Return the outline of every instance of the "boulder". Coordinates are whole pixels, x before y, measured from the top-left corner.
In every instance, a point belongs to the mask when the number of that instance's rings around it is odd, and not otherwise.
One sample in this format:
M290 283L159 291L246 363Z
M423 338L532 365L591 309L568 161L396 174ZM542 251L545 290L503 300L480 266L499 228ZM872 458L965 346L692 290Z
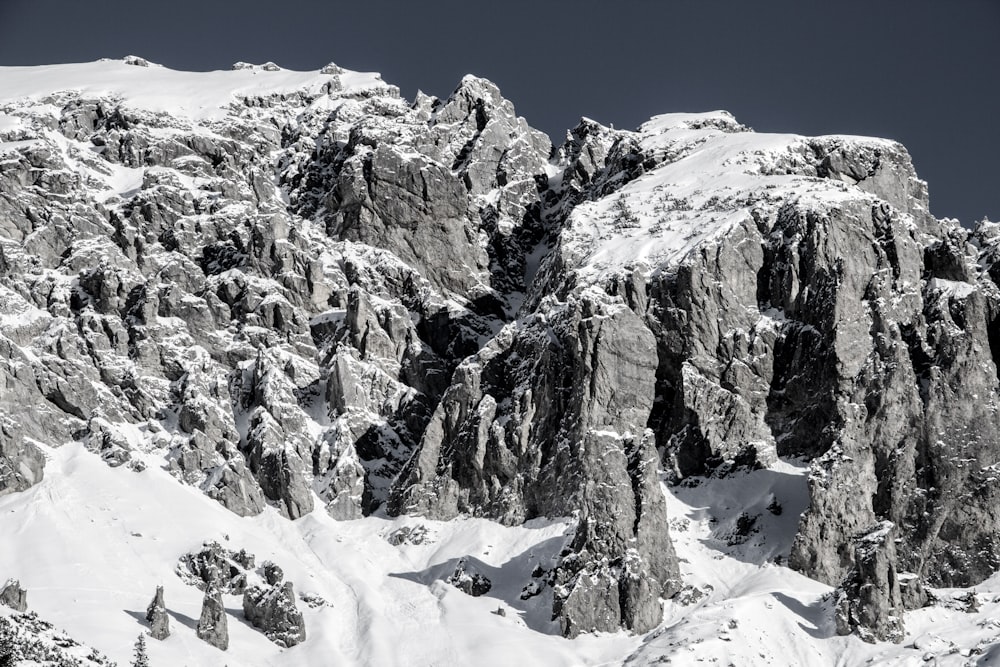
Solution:
M468 595L475 597L483 596L490 591L492 587L492 582L484 575L468 565L465 558L459 560L453 573L447 577L446 582L454 586Z
M283 571L278 565L270 561L264 561L261 566L262 573L265 580L268 585L273 586L279 584L282 580L284 576Z
M297 609L292 582L286 582L282 584L276 583L267 587L252 586L245 591L243 598L243 609L247 621L259 629L272 641L282 647L290 647L305 641L306 637L305 623L301 612Z
M21 587L20 581L14 579L8 579L2 588L0 588L0 603L19 612L25 612L27 609L27 591Z
M200 551L183 555L176 566L176 572L185 582L202 590L218 589L228 594L242 594L247 584L247 572L254 568L255 556L242 549L238 551L226 549L217 542L206 542Z

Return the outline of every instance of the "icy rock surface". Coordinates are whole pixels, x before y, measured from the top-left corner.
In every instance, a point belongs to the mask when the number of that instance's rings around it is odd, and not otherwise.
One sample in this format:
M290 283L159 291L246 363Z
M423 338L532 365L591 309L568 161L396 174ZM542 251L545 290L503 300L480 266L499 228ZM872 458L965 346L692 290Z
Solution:
M1000 568L998 371L1000 348L1000 230L986 221L972 231L929 215L927 192L903 146L882 139L756 134L725 112L657 116L632 133L583 119L555 150L487 80L467 76L446 100L420 94L411 103L378 77L330 66L313 73L238 62L230 72L182 73L131 56L118 61L0 71L0 496L32 491L58 447L77 442L124 476L162 468L240 517L277 514L305 525L317 510L344 521L384 512L448 520L467 514L515 526L540 517L568 518L574 526L549 574L551 615L563 634L653 630L662 621L662 601L682 589L665 492L796 463L809 467L807 504L780 562L838 591L837 629L875 640L900 640L908 612L931 601L927 588L976 586ZM252 566L216 544L182 562L181 573L201 587L242 595ZM730 548L754 542L772 498L726 527ZM399 532L395 549L420 546Z

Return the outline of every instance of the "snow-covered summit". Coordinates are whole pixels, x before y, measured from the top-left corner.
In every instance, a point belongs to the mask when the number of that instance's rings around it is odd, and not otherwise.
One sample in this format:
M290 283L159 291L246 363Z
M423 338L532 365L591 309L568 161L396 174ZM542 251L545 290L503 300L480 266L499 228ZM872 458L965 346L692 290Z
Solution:
M238 63L227 72L180 73L134 57L86 64L0 69L0 530L0 601L39 615L1 610L0 634L56 626L124 663L138 634L153 629L152 664L631 664L713 662L748 665L987 660L997 652L1000 426L1000 235L990 222L971 232L928 215L926 190L899 144L877 139L753 133L725 112L659 115L632 132L583 119L556 150L488 80L469 76L445 99L419 94L411 105L377 77L329 65L316 72L290 72L273 63Z
M230 104L246 99L299 93L316 96L326 93L353 94L387 87L377 73L363 73L332 69L328 66L318 71L305 72L286 70L270 63L258 66L239 63L230 71L193 72L173 70L131 55L118 61L109 59L86 63L15 67L0 67L0 104L53 101L62 95L73 94L94 98L107 97L118 99L129 108L173 115L194 120L216 120L225 117Z
M912 197L905 187L911 185L919 192L922 185L912 174L909 156L900 144L884 139L838 135L811 137L792 134L757 133L739 123L728 111L699 113L673 113L653 117L633 133L627 134L644 161L644 172L611 194L575 207L560 238L565 263L585 274L596 276L642 265L651 270L668 269L707 241L724 237L733 227L748 220L775 217L780 206L792 200L817 210L829 209L860 198L873 203L879 198L863 182L879 168L894 172L890 178L903 181L894 202L904 212L922 219L927 216L926 201ZM866 164L862 168L837 169L842 162Z

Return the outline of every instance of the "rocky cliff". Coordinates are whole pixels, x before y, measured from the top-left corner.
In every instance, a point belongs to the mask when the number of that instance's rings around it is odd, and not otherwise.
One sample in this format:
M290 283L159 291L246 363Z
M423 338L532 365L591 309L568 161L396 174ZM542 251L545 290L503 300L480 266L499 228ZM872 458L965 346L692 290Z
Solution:
M654 629L662 619L662 603L683 585L670 536L662 481L691 485L792 459L809 465L808 503L788 558L790 567L839 589L838 628L874 640L900 640L904 611L927 602L926 586L968 586L1000 568L997 491L1000 231L986 222L973 231L929 215L927 192L901 145L880 139L757 134L723 112L658 116L634 132L612 130L586 118L554 149L487 80L467 76L446 100L420 95L411 103L377 77L329 66L313 74L242 64L231 73L181 73L131 58L55 69L0 69L0 300L0 494L22 491L43 478L43 447L80 442L111 466L140 469L135 452L154 453L175 476L243 517L272 507L292 521L320 509L341 520L382 512L446 519L472 514L514 526L539 517L572 517L575 529L546 578L562 633Z

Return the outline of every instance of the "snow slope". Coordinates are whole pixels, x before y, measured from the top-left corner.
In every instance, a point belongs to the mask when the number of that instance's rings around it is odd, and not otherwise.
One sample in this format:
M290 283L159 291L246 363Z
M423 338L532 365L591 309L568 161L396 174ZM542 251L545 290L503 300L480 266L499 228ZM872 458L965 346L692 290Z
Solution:
M994 577L975 590L981 609L971 613L956 599L968 594L958 590L937 590L938 604L906 614L907 637L901 644L866 644L854 636L836 636L832 589L784 567L797 527L799 514L807 507L806 467L796 462L781 461L768 469L739 474L725 479L703 480L691 487L679 487L667 493L672 537L682 562L682 578L688 587L673 600L667 602L663 626L650 634L641 645L623 664L640 665L668 663L682 665L710 664L747 666L786 665L832 666L875 665L911 666L926 665L1000 665L1000 576ZM743 536L739 528L741 516L753 520Z
M39 442L49 460L43 481L28 491L0 498L0 579L15 577L28 589L30 609L126 665L136 636L145 630L144 613L157 585L163 585L173 633L165 642L148 642L153 665L643 665L652 663L741 665L994 664L1000 662L1000 575L976 588L979 610L966 611L961 591L937 591L941 603L906 615L907 639L900 645L871 645L834 634L831 589L784 567L800 515L807 503L805 467L784 461L767 469L665 490L686 591L667 603L664 624L646 636L589 635L564 640L551 620L551 590L521 601L521 590L538 580L533 571L550 567L565 544L572 520L543 520L512 528L476 518L444 522L379 516L336 522L321 507L293 522L269 508L257 517L241 518L169 473L156 437L136 432L133 454L147 469L112 468L76 441L55 448ZM810 176L805 137L746 133L725 113L659 115L636 134L643 149L658 157L659 166L602 200L581 204L571 216L561 242L579 271L597 276L640 261L650 267L670 266L698 245L752 216L752 207L795 198L835 204L840 197L858 197L848 182ZM318 95L336 83L344 95L386 85L376 75L338 71L298 72L259 66L225 72L183 73L129 59L37 68L0 68L0 106L28 101L42 109L54 90L113 96L132 108L208 124L226 117L229 105L247 98L292 94ZM299 595L328 603L310 607L302 598L308 641L291 649L281 649L243 621L240 597L226 596L232 648L222 654L194 636L203 595L174 574L178 558L212 539L279 564ZM102 197L126 196L157 170L100 163L54 132L46 135L64 152L66 164L101 181ZM0 285L1 325L16 341L31 339L46 314ZM444 581L462 560L492 580L490 593L474 599ZM0 114L1 160L22 151L22 119ZM424 527L429 537L424 543L392 545L387 538L403 527ZM938 280L934 288L963 294L965 283ZM344 317L340 308L318 316L315 323ZM840 137L845 143L880 141Z
M38 101L72 91L87 97L109 96L121 99L127 107L201 121L216 120L225 117L228 105L243 98L298 93L318 95L337 80L337 89L347 93L386 87L377 73L361 73L339 70L326 73L292 71L270 66L249 66L231 71L189 72L176 71L153 63L139 64L147 61L131 57L123 60L105 60L87 63L21 67L0 67L0 104L29 100ZM0 131L6 130L4 118L0 117Z
M580 275L595 278L633 265L659 269L678 264L691 250L723 236L734 226L750 218L754 209L767 216L783 202L802 201L818 208L827 208L858 197L858 190L842 179L817 178L811 159L810 140L888 148L899 145L889 140L841 135L812 138L792 134L756 133L738 124L727 111L701 113L681 113L658 115L640 127L636 135L642 154L654 156L657 166L612 194L575 207L560 238L564 255Z
M157 585L163 585L173 635L163 642L148 641L152 664L189 666L306 664L369 665L542 664L553 665L602 664L630 650L640 640L626 636L562 639L547 619L552 597L545 594L524 602L517 597L537 564L546 566L563 546L567 522L545 520L512 529L478 518L445 523L404 518L392 520L373 517L351 522L334 521L321 509L293 523L272 510L253 518L240 518L157 467L163 458L147 453L148 469L138 474L124 467L112 469L77 443L47 450L46 480L26 492L0 498L0 531L9 547L0 550L0 572L20 579L28 594L29 609L123 664L128 663L136 636L147 628L143 617ZM298 594L319 595L329 605L312 609L300 600L307 628L307 642L291 649L280 648L242 620L241 597L226 596L231 648L223 654L194 636L203 594L173 573L179 556L215 539L228 549L244 549L280 565ZM493 580L493 591L480 598L470 597L443 581L466 556ZM421 524L430 533L427 544L392 546L384 537L402 526ZM490 613L504 607L506 616Z
M795 665L922 664L928 654L942 665L991 664L1000 634L1000 576L978 588L981 611L968 615L956 602L909 613L904 645L866 645L855 637L835 637L828 588L783 567L805 498L805 467L788 464L667 492L673 533L687 589L667 604L664 625L643 638L618 634L562 639L547 619L551 594L522 601L518 595L537 565L548 566L564 544L568 522L547 519L512 529L480 518L441 523L411 518L333 521L321 509L293 523L270 510L255 518L240 518L157 467L158 453L144 455L150 467L139 474L124 467L111 468L77 443L47 449L46 480L28 491L0 499L0 531L10 547L0 550L0 572L19 578L29 592L29 606L44 619L127 665L136 636L147 628L142 617L157 585L163 585L173 634L163 642L148 640L152 665L216 666L315 665L646 665L669 659L672 664ZM289 650L278 647L243 621L240 597L226 596L231 646L224 654L194 636L203 594L174 575L178 557L214 539L230 550L243 548L282 567L299 595L320 596L328 605L313 608L298 600L306 621L308 641ZM494 581L492 591L476 599L443 582L462 557ZM429 536L425 544L391 545L385 538L403 526L424 526ZM740 515L756 517L755 527L742 539L737 528ZM973 657L969 662L969 650L979 645L984 652ZM938 591L945 602L960 592Z

